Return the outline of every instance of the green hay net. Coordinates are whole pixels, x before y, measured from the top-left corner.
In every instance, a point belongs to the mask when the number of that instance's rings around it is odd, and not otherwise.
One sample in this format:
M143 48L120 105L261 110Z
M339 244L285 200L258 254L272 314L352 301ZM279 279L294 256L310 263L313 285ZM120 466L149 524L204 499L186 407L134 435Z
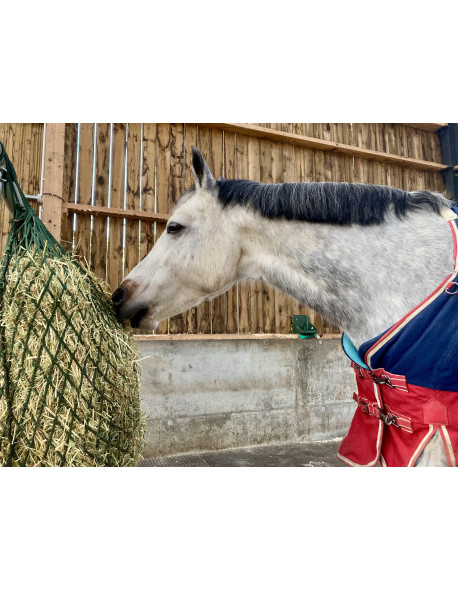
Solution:
M130 335L116 319L111 305L108 286L79 265L56 241L30 207L18 185L15 170L0 142L0 173L3 177L0 189L13 217L6 247L0 266L0 466L123 466L139 464L143 445L145 421L140 408L138 355Z

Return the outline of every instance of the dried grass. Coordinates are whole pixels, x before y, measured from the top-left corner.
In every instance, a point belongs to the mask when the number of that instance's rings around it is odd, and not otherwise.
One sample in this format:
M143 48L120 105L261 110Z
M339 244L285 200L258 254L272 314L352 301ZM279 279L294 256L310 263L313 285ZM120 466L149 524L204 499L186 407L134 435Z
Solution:
M145 419L140 408L138 354L130 334L117 322L108 299L109 287L92 275L92 284L86 272L72 262L71 257L46 258L40 250L26 251L21 248L9 265L0 323L4 329L9 371L8 385L2 370L0 377L0 464L6 464L10 454L10 464L34 466L125 466L139 464L144 441ZM104 292L102 297L97 286Z

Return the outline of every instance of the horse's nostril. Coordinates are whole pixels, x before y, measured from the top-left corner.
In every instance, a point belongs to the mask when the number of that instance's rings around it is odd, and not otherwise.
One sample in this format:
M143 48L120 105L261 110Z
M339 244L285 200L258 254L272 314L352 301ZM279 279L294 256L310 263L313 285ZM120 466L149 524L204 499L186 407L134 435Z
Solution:
M127 290L121 287L116 289L114 293L112 295L112 302L114 306L120 306L127 298Z

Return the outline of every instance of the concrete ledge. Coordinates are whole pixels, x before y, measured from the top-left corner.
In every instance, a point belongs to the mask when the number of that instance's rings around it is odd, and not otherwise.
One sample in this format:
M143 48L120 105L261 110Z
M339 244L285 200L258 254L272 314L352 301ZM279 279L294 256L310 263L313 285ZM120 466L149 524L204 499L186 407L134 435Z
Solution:
M355 406L351 396L354 389L354 375L337 339L301 340L296 337L274 338L261 336L256 338L190 339L165 340L156 338L136 339L142 358L142 403L147 414L149 430L145 457L157 457L177 453L224 449L270 443L314 441L343 436L348 429Z

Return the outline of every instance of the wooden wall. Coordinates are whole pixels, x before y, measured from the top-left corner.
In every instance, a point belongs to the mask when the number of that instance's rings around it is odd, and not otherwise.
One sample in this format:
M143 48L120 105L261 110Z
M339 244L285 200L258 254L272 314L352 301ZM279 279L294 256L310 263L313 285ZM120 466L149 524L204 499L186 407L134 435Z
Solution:
M44 125L40 123L19 124L5 123L0 123L0 141L4 144L6 152L14 165L20 185L24 193L30 195L38 195L40 191L43 147L43 135ZM4 251L10 224L10 214L2 202L0 204L0 253ZM37 203L31 203L34 209L38 209Z
M409 190L426 189L444 191L443 178L439 171L360 156L362 152L341 152L318 146L308 147L293 139L307 137L428 162L442 163L439 139L433 131L397 124L307 124L303 123L255 124L258 128L294 135L278 142L260 133L224 129L223 125L167 124L105 124L66 124L64 171L64 198L66 202L168 214L185 189L193 183L190 167L191 146L195 145L202 151L215 177L252 179L264 182L319 181L367 182L389 185ZM162 323L157 333L289 333L291 328L291 315L308 313L321 333L339 332L336 327L328 324L317 314L261 281L248 284L239 284L220 297ZM146 254L164 230L164 223L70 214L67 219L64 245L86 260L97 275L106 280L113 289ZM43 132L42 126L0 125L0 137L15 165L24 191L32 194L39 189L38 145Z

